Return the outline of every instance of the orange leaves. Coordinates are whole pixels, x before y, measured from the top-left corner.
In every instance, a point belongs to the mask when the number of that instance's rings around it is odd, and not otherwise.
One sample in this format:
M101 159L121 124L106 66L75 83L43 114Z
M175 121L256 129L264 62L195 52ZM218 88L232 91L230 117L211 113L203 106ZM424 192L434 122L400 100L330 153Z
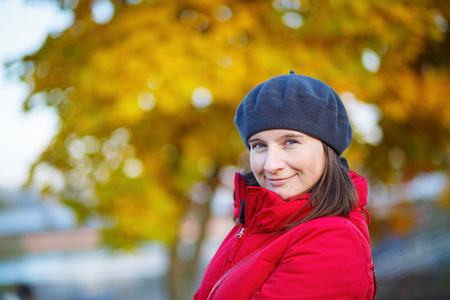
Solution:
M421 120L432 118L437 118L438 122L446 123L445 114L449 111L447 103L444 97L449 80L450 79L442 76L434 76L430 77L419 74L410 69L397 70L397 75L393 81L385 83L384 88L389 96L379 103L382 108L385 117L400 122L406 122L412 119Z

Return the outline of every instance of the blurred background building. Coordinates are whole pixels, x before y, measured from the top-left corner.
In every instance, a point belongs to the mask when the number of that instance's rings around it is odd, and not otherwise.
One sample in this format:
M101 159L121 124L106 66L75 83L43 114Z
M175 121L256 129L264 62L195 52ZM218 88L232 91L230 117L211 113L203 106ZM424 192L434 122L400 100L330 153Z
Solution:
M164 246L158 243L150 243L130 253L111 253L100 247L99 224L94 222L78 227L72 211L66 207L40 199L36 193L15 191L11 192L2 191L1 195L0 228L0 292L4 300L23 299L18 296L21 290L30 290L34 297L26 299L167 299L164 279L168 264L167 252Z

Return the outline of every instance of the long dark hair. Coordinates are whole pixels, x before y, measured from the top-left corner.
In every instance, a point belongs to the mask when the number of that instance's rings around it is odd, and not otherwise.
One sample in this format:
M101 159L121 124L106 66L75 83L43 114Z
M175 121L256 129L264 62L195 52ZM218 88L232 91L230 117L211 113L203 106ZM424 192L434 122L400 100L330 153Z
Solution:
M350 211L357 204L357 195L355 187L348 173L348 168L346 164L332 148L322 142L325 155L325 164L322 176L319 179L306 193L310 193L311 195L308 201L302 209L298 212L287 222L286 227L291 228L310 220L326 216L338 216L349 217ZM259 186L259 185L253 173L249 171L244 177L248 185ZM312 209L306 216L294 222L304 211L310 205Z

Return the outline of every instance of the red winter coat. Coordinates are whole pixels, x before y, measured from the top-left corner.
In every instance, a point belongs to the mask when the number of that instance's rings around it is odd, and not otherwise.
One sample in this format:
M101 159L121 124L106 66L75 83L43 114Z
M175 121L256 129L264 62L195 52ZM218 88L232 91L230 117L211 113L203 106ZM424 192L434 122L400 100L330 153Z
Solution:
M350 175L355 185L359 198L357 207L351 211L350 218L338 217L321 217L301 224L289 231L278 231L290 218L304 206L308 199L308 194L298 199L294 197L284 201L275 193L263 188L246 186L241 175L237 173L235 181L235 215L239 218L241 204L245 198L245 221L243 225L238 222L225 239L210 263L204 275L202 283L194 297L195 300L213 299L218 300L271 299L372 299L374 292L373 265L368 230L363 206L367 204L367 184L364 178L351 171Z

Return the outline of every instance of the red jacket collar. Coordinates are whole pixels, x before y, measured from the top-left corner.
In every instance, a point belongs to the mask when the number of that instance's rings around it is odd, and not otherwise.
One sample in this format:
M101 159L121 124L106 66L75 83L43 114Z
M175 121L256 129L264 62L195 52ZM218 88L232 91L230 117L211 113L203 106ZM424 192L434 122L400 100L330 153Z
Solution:
M245 199L245 226L248 226L248 222L254 217L256 217L256 227L262 232L278 230L292 218L307 204L310 194L306 194L301 196L295 196L285 200L275 193L262 187L248 186L246 184L243 175L239 173L236 173L235 178L235 191L234 214L239 219L242 203ZM310 209L308 208L299 216L295 218L297 220L309 213Z
M235 188L234 215L239 219L242 203L246 199L245 208L245 217L246 223L255 216L257 217L256 223L262 231L270 231L279 229L298 212L305 206L309 198L310 194L306 194L301 196L295 196L288 199L284 200L277 194L271 191L261 187L247 186L242 174L236 172L235 179ZM363 208L367 203L367 183L364 177L357 175L355 171L350 171L349 174L355 186L358 196L358 200L356 209ZM309 207L300 216L296 217L297 221L311 211Z

